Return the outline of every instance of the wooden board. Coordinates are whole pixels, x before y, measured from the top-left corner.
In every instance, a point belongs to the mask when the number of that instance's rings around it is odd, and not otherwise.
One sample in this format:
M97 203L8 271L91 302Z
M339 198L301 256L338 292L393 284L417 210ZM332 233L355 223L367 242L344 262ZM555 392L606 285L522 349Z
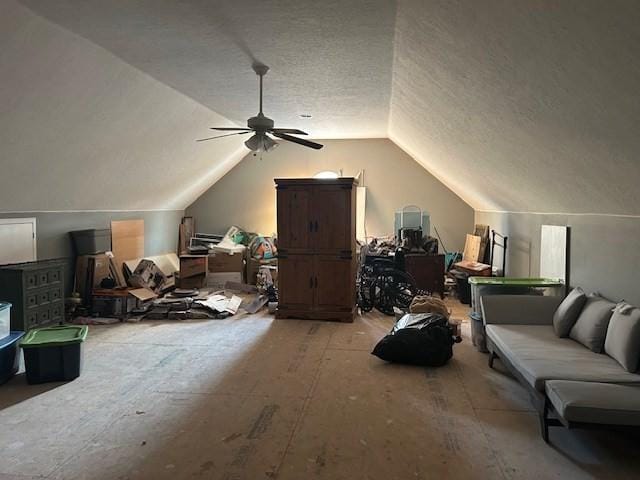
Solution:
M144 257L144 219L135 220L113 221L111 223L112 247L112 251L116 260L117 265L121 266L124 261Z
M465 244L463 255L463 260L473 262L477 262L480 260L479 257L482 240L482 238L478 236L467 234Z
M109 260L110 272L112 277L116 282L116 286L121 287L127 287L126 279L124 277L122 265L117 263L114 256L112 252L105 252L105 254Z
M179 238L178 253L181 255L187 254L190 241L191 237L193 237L195 233L195 221L193 217L183 217L182 221L179 227Z
M564 281L566 284L568 275L568 258L567 254L568 246L568 226L542 225L541 230L540 257L540 277L547 278Z
M488 225L476 224L474 230L474 235L481 237L480 250L479 249L478 261L481 262L489 261L489 251L488 253L490 228Z

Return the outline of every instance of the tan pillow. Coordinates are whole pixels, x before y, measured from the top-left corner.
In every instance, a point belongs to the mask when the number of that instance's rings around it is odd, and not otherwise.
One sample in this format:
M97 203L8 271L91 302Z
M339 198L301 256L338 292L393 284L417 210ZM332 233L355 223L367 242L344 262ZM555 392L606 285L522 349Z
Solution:
M596 295L591 294L587 298L585 304L570 332L569 337L582 344L595 353L601 353L603 350L609 322L616 304Z
M604 349L606 353L617 361L629 372L637 372L640 361L640 310L627 304L619 304L615 309L608 326Z
M576 287L569 293L558 307L553 317L553 325L555 332L558 337L568 337L571 329L575 323L586 301L587 297L583 290L579 287Z

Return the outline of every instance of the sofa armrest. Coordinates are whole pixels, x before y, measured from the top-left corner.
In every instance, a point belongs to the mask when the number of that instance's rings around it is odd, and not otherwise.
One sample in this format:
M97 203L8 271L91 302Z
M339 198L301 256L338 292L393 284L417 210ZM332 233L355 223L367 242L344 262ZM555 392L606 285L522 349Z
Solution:
M508 324L531 325L551 325L554 313L563 299L562 297L546 296L512 295L486 295L481 297L481 304L484 324Z

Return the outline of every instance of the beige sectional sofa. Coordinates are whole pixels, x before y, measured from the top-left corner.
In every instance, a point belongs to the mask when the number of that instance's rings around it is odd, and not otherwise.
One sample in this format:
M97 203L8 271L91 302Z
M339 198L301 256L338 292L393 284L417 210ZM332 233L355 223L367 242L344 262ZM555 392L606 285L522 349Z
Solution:
M560 338L554 328L554 314L563 299L559 297L531 296L505 296L483 296L481 300L489 354L489 364L492 368L494 360L498 358L528 390L536 407L540 413L544 438L548 439L548 425L573 425L570 419L562 415L579 411L580 420L574 423L582 425L588 423L589 411L593 413L591 423L606 424L620 424L618 418L626 418L625 425L640 425L640 373L627 371L613 358L605 353L596 353L571 338ZM628 411L628 397L638 395L637 411ZM610 389L604 396L611 399L604 403L611 415L603 415L603 390ZM549 413L555 406L557 420L549 420ZM613 388L617 386L633 386L634 388ZM580 398L575 398L576 392L580 392ZM577 404L581 407L572 409Z

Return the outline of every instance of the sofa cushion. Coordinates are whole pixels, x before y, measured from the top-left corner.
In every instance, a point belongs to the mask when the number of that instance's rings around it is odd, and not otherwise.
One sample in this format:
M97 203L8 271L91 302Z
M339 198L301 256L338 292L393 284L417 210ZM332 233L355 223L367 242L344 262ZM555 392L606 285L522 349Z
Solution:
M614 425L640 425L640 386L617 385L613 384L593 382L559 381L546 381L546 392L547 396L560 416L568 421Z
M579 287L576 287L570 292L558 307L553 317L553 326L558 337L565 337L569 336L570 331L577 319L586 301L587 297L583 290Z
M616 304L596 295L589 295L575 323L570 331L569 337L574 340L581 343L595 353L601 353L603 350L609 321Z
M496 346L508 362L517 370L527 383L543 393L545 380L557 379L628 384L640 384L640 374L627 372L612 358L606 355L594 353L580 344L570 339L557 337L551 325L486 325L487 339Z
M609 322L604 348L605 352L616 360L629 372L637 372L640 360L640 310L627 304L622 304L617 306Z

